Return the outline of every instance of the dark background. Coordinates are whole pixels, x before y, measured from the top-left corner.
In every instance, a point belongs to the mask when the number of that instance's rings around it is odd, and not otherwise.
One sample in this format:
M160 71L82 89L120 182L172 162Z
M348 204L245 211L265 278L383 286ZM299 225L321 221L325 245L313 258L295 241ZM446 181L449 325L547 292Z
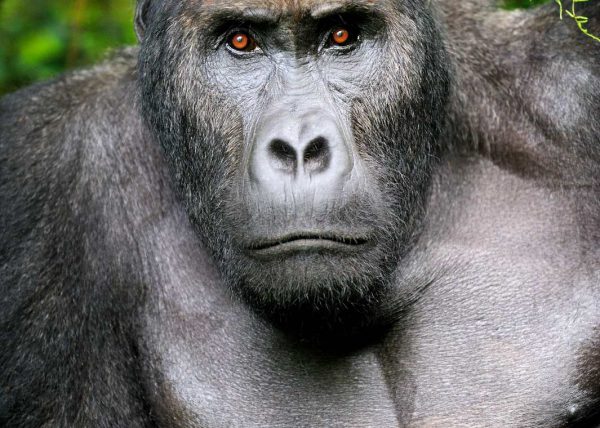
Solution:
M132 25L135 0L0 0L0 95L9 92L34 81L48 79L67 69L83 66L97 61L103 57L108 49L130 44L134 44L136 40ZM526 7L553 0L504 0L504 7L509 8Z

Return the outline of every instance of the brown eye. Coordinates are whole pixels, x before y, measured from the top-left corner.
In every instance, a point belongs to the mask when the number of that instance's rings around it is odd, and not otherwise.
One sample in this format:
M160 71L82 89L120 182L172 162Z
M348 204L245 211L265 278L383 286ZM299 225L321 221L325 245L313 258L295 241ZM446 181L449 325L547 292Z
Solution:
M337 28L332 32L331 37L331 42L335 45L343 46L347 44L351 40L351 36L350 31L344 28Z
M252 37L245 33L241 32L235 32L229 39L228 43L230 47L238 51L250 52L256 49L256 43Z

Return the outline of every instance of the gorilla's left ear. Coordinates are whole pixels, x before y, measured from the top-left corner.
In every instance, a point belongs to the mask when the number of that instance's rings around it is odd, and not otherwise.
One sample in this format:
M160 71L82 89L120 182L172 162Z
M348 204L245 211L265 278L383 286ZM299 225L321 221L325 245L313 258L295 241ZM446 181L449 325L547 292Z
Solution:
M139 43L143 40L147 27L151 19L155 5L159 0L138 0L137 3L135 15L135 29Z

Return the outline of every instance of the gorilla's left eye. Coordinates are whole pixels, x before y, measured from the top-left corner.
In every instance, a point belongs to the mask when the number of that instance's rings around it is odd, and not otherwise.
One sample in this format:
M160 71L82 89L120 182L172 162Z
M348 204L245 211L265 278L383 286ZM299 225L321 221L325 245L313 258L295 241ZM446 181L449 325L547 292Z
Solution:
M345 47L353 45L358 39L358 32L346 27L338 27L333 29L329 36L329 46L334 47Z

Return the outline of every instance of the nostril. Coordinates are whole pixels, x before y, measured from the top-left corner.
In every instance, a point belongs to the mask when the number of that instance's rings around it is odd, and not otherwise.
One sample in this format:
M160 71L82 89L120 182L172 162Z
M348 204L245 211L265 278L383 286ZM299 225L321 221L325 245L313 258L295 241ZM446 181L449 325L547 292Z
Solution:
M327 168L330 160L330 152L326 138L319 137L312 140L304 150L303 159L305 166L310 172L320 172Z
M294 148L290 145L284 141L279 139L276 139L271 142L270 149L271 153L276 157L285 160L296 161L296 152Z
M297 159L296 151L291 145L284 141L279 139L275 139L270 142L269 148L269 153L277 165L279 169L287 170L291 172L295 171L296 167Z
M325 155L328 149L327 144L324 138L318 137L310 142L306 149L305 149L303 158L305 162L309 162L322 156Z

